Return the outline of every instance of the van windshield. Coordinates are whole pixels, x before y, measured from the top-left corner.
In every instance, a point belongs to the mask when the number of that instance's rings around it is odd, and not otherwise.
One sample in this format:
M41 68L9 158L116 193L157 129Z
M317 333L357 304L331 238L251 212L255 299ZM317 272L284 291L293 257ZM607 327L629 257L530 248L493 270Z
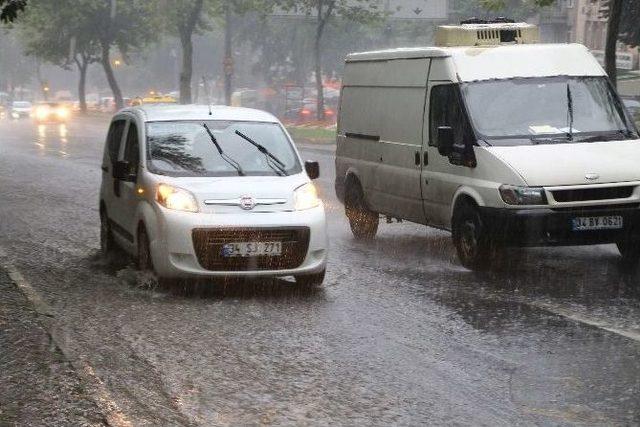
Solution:
M635 131L626 118L622 105L605 77L568 77L521 78L465 83L461 85L462 90L477 137L493 145L512 145L546 143L615 140L636 138Z
M266 148L284 164L283 172L288 175L301 172L302 168L290 142L280 125L272 123L230 121L173 121L169 122L148 122L147 127L147 167L151 173L173 176L238 176L238 171L220 155L203 125L206 124L213 134L225 154L239 164L243 174L257 176L278 175L273 167L269 164L265 155L234 132L238 130Z

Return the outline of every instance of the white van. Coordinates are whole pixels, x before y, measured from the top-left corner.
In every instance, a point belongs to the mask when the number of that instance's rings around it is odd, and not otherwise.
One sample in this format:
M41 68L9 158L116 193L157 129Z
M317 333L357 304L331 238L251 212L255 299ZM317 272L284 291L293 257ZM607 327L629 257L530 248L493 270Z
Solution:
M335 187L356 238L371 238L376 234L380 214L451 231L461 263L472 270L489 267L497 249L507 246L571 245L616 243L626 261L640 258L640 145L637 130L600 65L584 46L577 44L537 44L537 29L529 24L493 23L441 27L436 38L440 47L410 48L351 54L347 57L338 123Z

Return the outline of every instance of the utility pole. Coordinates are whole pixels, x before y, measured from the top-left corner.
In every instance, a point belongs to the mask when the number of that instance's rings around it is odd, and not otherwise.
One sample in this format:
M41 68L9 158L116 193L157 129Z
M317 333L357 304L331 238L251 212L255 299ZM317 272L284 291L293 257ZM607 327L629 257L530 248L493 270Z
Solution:
M225 52L225 56L223 61L224 81L225 101L226 105L231 105L232 83L232 79L234 68L232 53L232 34L231 23L232 13L230 1L225 1L225 38L224 42Z

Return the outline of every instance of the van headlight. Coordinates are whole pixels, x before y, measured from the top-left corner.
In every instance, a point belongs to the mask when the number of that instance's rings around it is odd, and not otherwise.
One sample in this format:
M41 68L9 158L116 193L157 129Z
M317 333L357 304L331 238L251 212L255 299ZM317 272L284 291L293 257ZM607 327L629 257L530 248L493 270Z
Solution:
M316 187L312 183L308 183L297 188L294 192L294 204L295 210L304 210L314 208L320 205L321 202L317 194Z
M166 184L159 184L157 188L156 197L157 202L166 208L179 211L192 212L198 212L198 205L195 196L190 192L186 190Z
M500 194L504 202L510 205L547 205L546 193L542 187L530 187L506 185L502 185L499 189Z

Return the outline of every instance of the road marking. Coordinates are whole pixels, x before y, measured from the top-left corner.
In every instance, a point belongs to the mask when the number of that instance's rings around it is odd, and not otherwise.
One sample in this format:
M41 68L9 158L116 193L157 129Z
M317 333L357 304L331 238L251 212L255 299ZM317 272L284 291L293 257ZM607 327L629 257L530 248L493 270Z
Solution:
M40 322L45 328L51 339L64 355L84 382L90 385L87 389L105 417L108 425L115 427L132 427L133 425L111 396L103 381L98 377L93 368L87 361L78 357L73 357L73 352L67 345L69 338L58 339L52 320ZM0 266L6 270L9 276L30 303L34 306L36 313L48 319L54 319L54 311L41 297L10 260L5 249L0 246Z
M606 322L568 310L553 304L540 302L523 302L526 304L533 307L547 311L551 313L579 323L585 324L612 333L619 335L637 342L640 342L640 332L629 330L621 329L610 325Z

